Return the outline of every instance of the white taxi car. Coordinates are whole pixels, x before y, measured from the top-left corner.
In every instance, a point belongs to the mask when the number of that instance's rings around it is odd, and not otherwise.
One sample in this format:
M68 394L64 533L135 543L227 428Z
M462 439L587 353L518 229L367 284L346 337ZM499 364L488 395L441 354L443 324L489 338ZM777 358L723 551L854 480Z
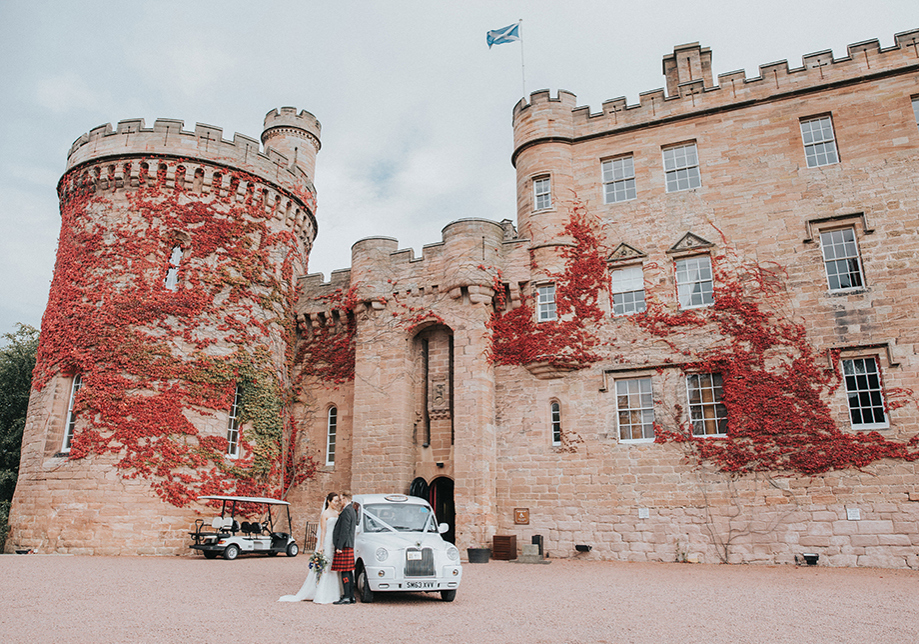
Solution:
M438 525L431 507L424 499L400 494L354 495L353 502L358 517L355 541L355 573L358 594L362 602L372 602L376 592L439 592L443 601L453 601L462 577L462 569L459 550L440 536L449 529L446 523Z

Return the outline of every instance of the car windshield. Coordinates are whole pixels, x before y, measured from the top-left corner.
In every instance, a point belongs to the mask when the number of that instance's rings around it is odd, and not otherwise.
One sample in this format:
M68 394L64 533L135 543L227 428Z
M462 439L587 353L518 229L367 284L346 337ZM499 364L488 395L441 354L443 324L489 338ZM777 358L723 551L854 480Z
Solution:
M369 532L380 532L387 531L391 528L399 532L412 532L437 531L431 518L432 514L430 508L424 505L391 503L364 505L364 531Z

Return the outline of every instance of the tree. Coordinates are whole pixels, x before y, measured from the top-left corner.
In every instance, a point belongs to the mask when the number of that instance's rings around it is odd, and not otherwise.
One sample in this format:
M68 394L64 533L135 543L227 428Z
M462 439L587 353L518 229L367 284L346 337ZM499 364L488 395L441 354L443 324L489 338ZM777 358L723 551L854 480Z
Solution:
M7 516L17 481L22 438L25 424L32 379L32 372L35 365L39 331L29 325L19 324L17 332L2 334L7 343L0 351L0 546L5 540L7 529Z

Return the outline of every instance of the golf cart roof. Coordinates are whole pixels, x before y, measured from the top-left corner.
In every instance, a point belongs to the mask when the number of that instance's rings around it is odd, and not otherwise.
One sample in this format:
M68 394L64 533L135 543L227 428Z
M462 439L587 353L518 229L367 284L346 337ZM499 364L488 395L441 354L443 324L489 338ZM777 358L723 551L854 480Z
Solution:
M233 501L243 503L259 503L275 505L285 505L289 507L290 503L286 501L277 499L262 497L228 496L212 495L214 496L201 496L197 498L200 500Z

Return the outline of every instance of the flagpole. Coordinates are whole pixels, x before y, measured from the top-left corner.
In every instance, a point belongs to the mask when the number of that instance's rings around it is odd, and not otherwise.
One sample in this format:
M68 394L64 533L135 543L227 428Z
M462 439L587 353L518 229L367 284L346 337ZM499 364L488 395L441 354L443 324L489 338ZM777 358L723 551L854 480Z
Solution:
M527 101L526 89L525 80L525 73L524 54L523 50L522 29L518 29L518 32L521 34L519 40L521 48L521 63L522 81L523 99L525 104ZM522 24L522 19L518 19L518 27Z

